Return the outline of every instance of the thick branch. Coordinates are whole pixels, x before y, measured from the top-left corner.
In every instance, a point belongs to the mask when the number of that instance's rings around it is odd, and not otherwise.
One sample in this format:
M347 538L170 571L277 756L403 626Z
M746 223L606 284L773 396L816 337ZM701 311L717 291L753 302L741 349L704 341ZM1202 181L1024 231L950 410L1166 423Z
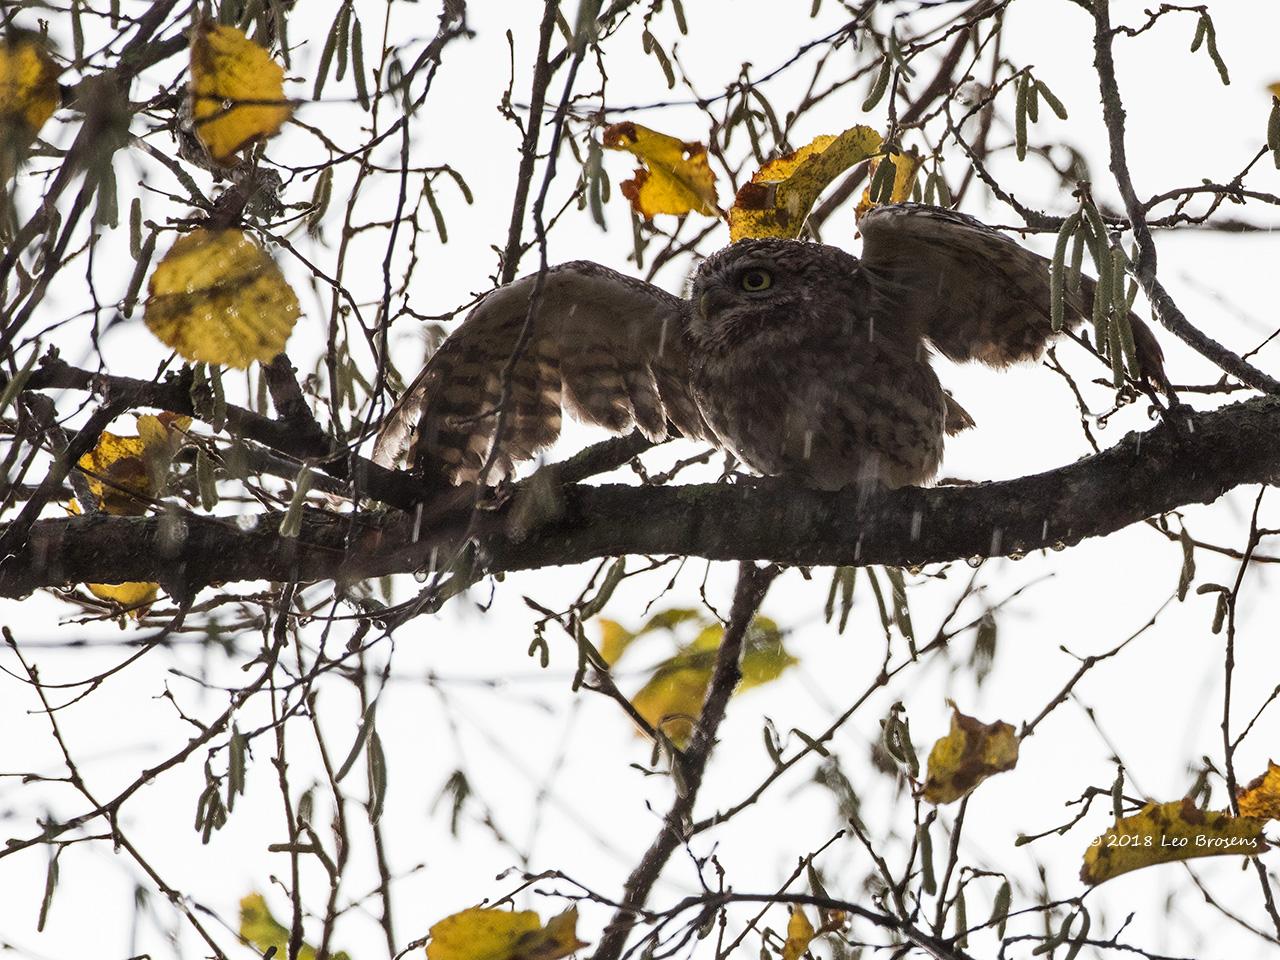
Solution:
M1014 480L957 487L909 488L861 498L856 491L828 493L784 486L776 481L664 487L575 485L536 492L541 501L533 509L518 496L503 509L473 514L466 508L425 511L413 542L414 517L395 514L380 527L352 536L344 519L309 516L298 539L280 539L277 514L263 515L250 531L231 519L188 515L180 519L92 516L39 521L0 573L0 596L20 596L36 588L73 582L160 581L182 578L189 585L252 580L350 580L419 569L435 551L443 557L464 538L478 540L483 569L494 572L570 564L621 554L688 555L720 560L763 560L806 565L917 564L1075 544L1190 503L1209 503L1237 485L1271 482L1280 475L1280 397L1263 397L1187 417L1178 431L1163 423L1142 434L1130 434L1108 451L1051 471Z

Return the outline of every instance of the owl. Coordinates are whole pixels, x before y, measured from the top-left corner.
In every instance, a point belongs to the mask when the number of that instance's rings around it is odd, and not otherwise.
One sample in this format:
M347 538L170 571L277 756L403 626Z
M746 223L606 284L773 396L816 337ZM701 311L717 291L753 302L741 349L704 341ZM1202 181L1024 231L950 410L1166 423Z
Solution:
M861 219L862 258L835 247L797 240L743 239L705 259L693 274L687 299L588 261L567 263L500 288L487 296L443 343L386 419L375 447L374 461L390 466L406 453L415 472L452 483L495 480L555 442L564 412L617 433L637 429L655 443L676 434L717 445L758 473L828 490L925 484L937 475L945 438L975 424L941 384L930 362L935 351L955 361L975 360L999 367L1038 357L1051 338L1049 262L967 215L918 204L897 204L874 208ZM1140 365L1147 380L1165 386L1161 351L1149 328L1131 316ZM1076 328L1091 311L1095 283L1087 278L1067 296L1067 326Z

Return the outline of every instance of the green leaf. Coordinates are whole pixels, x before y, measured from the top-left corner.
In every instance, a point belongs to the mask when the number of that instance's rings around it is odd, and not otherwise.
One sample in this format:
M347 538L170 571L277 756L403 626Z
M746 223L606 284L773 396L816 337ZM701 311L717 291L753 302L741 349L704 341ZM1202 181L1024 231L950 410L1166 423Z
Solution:
M376 704L370 704L364 712L355 738L346 757L335 776L335 781L339 782L347 775L373 731L373 723Z
M1272 107L1269 115L1267 129L1267 144L1273 155L1273 160L1276 168L1280 170L1280 97L1272 97Z
M279 526L279 533L282 538L296 538L300 534L306 497L314 479L313 470L308 466L303 466L295 478L295 490Z
M366 751L368 780L370 797L368 812L370 822L375 824L380 820L384 807L387 785L387 773L385 757L380 738L375 730L371 730Z
M936 878L934 872L932 840L926 823L921 823L917 828L917 841L919 845L923 890L926 894L931 896L936 894L937 890Z
M1184 525L1180 532L1179 538L1182 550L1183 559L1177 591L1177 597L1179 601L1184 601L1195 575L1195 544Z
M876 107L886 92L891 74L891 59L887 56L882 59L880 68L866 97L861 106L862 112L868 112Z
M1015 86L1016 95L1015 118L1015 143L1017 160L1024 161L1027 151L1028 90L1028 85L1025 75L1018 77Z
M1043 97L1058 118L1062 120L1068 119L1068 114L1066 108L1058 97L1040 80L1035 80L1035 86L1038 94Z
M51 850L51 855L47 865L45 885L40 907L37 924L37 932L43 932L47 920L53 897L59 881L59 858L64 846L53 846Z
M1006 878L998 890L994 900L992 913L989 923L997 924L997 939L1003 939L1007 923L1011 902L1011 884Z
M1065 219L1058 234L1050 269L1051 297L1050 303L1051 313L1051 326L1054 331L1061 331L1065 323L1066 259L1067 246L1080 228L1082 215L1078 211Z

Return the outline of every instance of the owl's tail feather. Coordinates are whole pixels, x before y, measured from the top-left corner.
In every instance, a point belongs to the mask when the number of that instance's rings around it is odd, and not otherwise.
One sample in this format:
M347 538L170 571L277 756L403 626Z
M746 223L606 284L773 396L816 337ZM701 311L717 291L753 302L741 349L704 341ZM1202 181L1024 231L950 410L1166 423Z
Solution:
M1168 396L1172 396L1172 389L1164 367L1164 356L1163 351L1149 325L1131 313L1128 317L1133 336L1140 377Z

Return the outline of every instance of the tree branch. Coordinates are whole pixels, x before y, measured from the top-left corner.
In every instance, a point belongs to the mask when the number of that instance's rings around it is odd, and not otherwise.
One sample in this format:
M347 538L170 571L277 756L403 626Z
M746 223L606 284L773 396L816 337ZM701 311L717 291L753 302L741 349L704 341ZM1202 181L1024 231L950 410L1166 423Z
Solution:
M1115 32L1110 23L1109 0L1094 0L1092 5L1095 22L1095 68L1099 78L1104 119L1109 134L1110 148L1110 168L1121 193L1138 248L1134 272L1157 317L1164 326L1222 369L1258 390L1280 395L1280 382L1255 367L1192 325L1157 278L1157 252L1142 204L1138 199L1127 163L1125 140L1125 113L1117 83L1112 47Z
M687 750L672 761L680 766L677 794L658 834L626 882L621 903L603 934L592 960L618 960L649 894L670 857L686 836L693 808L728 700L741 678L740 658L747 630L769 585L777 574L776 569L758 569L749 562L742 562L728 623L721 641L707 695Z
M1280 397L1262 397L1190 416L1176 431L1165 423L1127 436L1111 449L1060 468L1014 480L954 487L910 488L864 496L853 490L829 494L772 481L674 486L571 485L536 492L540 499L534 511L517 495L500 509L475 512L461 487L446 505L429 507L420 518L397 513L351 537L347 519L310 511L298 539L278 537L279 513L259 514L250 530L232 518L195 515L132 518L103 515L40 520L0 573L0 596L21 596L37 588L73 582L178 581L193 585L249 580L355 580L423 568L434 552L443 557L467 540L476 540L481 571L495 572L574 564L601 557L629 554L698 556L718 560L761 560L804 565L920 564L1070 545L1191 503L1209 503L1237 485L1273 482L1280 474Z
M282 354L267 370L281 419L274 420L233 404L226 405L226 428L231 435L258 443L286 456L315 465L336 480L353 479L353 465L360 490L375 499L408 510L422 497L422 484L406 473L386 469L360 457L351 457L344 448L332 446L306 407L287 358ZM162 382L93 373L72 366L55 357L45 357L24 386L26 390L69 389L131 397L129 406L150 407L190 416L197 416L191 396L191 371L168 375Z

